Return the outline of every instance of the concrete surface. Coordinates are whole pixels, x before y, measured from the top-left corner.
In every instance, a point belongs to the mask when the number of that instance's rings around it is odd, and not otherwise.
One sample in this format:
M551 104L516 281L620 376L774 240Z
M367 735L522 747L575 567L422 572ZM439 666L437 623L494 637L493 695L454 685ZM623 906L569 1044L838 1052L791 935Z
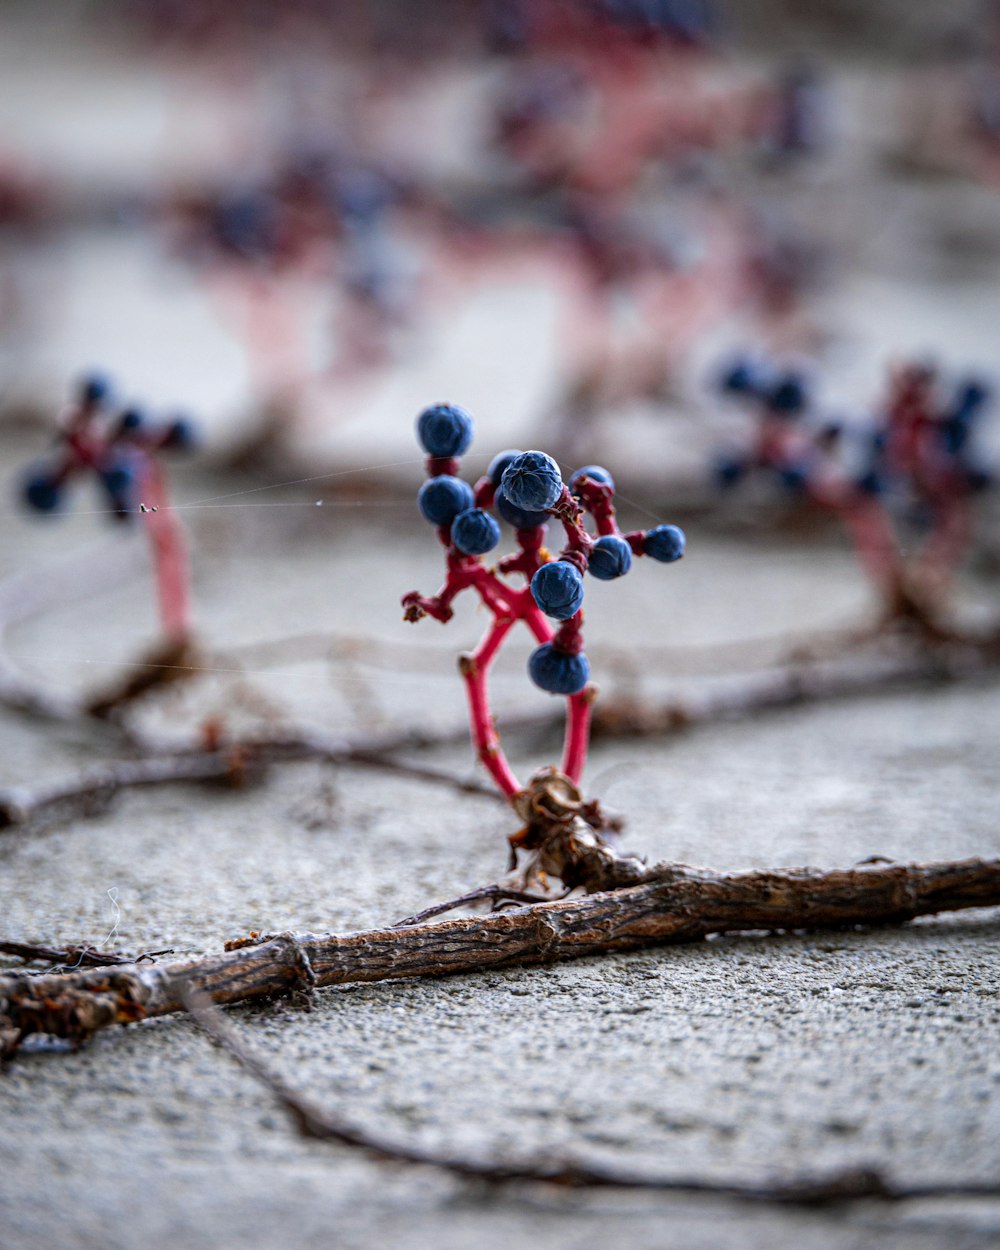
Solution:
M1000 908L875 931L772 937L756 934L542 969L323 991L310 1015L280 1003L227 1013L245 1041L320 1103L389 1138L489 1160L565 1156L648 1173L768 1182L849 1167L877 1167L899 1184L1000 1183ZM591 1249L958 1250L1000 1245L1000 1200L937 1200L810 1211L630 1192L562 1194L531 1185L497 1191L299 1138L270 1097L184 1018L109 1032L75 1055L56 1048L28 1051L0 1075L0 1245L5 1250L239 1250L394 1247L403 1250ZM446 395L472 407L481 427L470 472L501 446L533 442L560 382L554 286L507 276L435 309L390 371L355 388L320 388L306 399L297 449L324 479L268 490L179 464L172 477L194 542L196 619L213 671L148 701L135 718L146 731L185 740L210 716L233 732L306 723L344 734L465 724L454 655L476 642L484 616L464 603L450 626L402 624L399 595L440 584L440 554L413 506L421 471L409 419L422 404ZM196 954L255 928L348 931L386 922L498 876L512 819L493 799L369 770L294 764L244 792L186 786L126 795L93 818L0 835L0 936ZM996 769L1000 740L1000 685L986 680L882 695L704 727L672 740L599 744L589 762L587 789L628 819L627 846L644 855L728 868L850 864L875 853L902 860L1000 854ZM825 33L846 49L838 78L837 145L819 172L779 184L784 209L833 250L833 280L808 310L823 346L822 410L852 416L877 397L889 356L935 349L947 369L988 368L994 359L1000 260L994 189L969 182L884 176L897 137L901 69L873 60L872 47L925 42L959 7L866 5L866 25L847 1L827 6ZM94 364L113 370L127 395L191 408L223 445L255 406L247 347L195 271L170 259L168 240L126 218L0 241L6 315L0 351L0 409L57 409L73 376ZM85 205L96 186L130 196L231 167L235 132L274 116L203 63L125 55L118 36L71 6L10 5L2 18L0 115L12 164L59 183ZM621 585L588 587L588 652L605 693L654 698L776 661L792 638L868 623L874 605L838 535L792 535L693 529L689 559L668 570L642 561ZM44 609L14 621L2 641L25 675L57 692L98 689L155 635L141 536L112 530L84 494L72 516L44 525L0 504L0 609L31 587ZM632 512L630 525L674 520L663 483L700 474L721 426L699 406L707 367L754 329L741 321L706 339L678 382L687 407L615 412L596 426L594 458L622 462L664 513ZM85 725L46 725L0 709L0 788L63 777L117 756L115 738ZM471 84L453 67L422 91L396 138L463 129ZM552 706L524 680L525 639L503 656L492 686L499 719ZM42 450L43 434L0 428L0 498L10 500L19 468ZM777 14L789 41L766 57L807 48L786 4L742 6L735 26L760 32ZM964 577L959 611L970 624L1000 617L997 584ZM100 596L68 603L59 568L68 561L114 584ZM556 757L559 743L537 735L510 743L521 776ZM421 756L461 779L476 775L468 743ZM311 346L321 359L330 310L317 296L307 310ZM434 149L461 168L468 149L440 142ZM255 133L254 159L263 159L274 131ZM765 176L751 193L777 199Z
M278 1004L229 1012L242 1036L290 1080L355 1123L396 1139L480 1158L519 1159L558 1154L640 1171L755 1181L857 1166L877 1166L898 1182L999 1181L998 911L925 920L903 929L810 936L743 936L544 969L322 992L311 1015ZM0 1080L0 1205L4 1248L65 1247L483 1247L762 1247L974 1247L1000 1243L1000 1201L933 1201L810 1212L632 1193L559 1195L535 1186L495 1191L298 1138L273 1100L185 1019L166 1019L103 1035L80 1053L25 1053ZM6 833L0 842L0 911L4 935L196 953L254 928L347 931L385 922L497 876L511 820L494 800L366 770L302 764L276 770L265 786L241 792L182 787L122 796L108 812L43 831ZM847 865L874 853L907 860L999 853L995 773L1000 737L996 681L841 702L700 729L669 742L607 743L592 754L589 788L629 818L628 845L645 855L730 868L787 864ZM482 617L467 608L452 626L403 627L396 602L402 590L436 586L440 559L403 498L352 508L260 508L267 494L185 512L199 553L195 601L203 639L217 649L309 630L341 638L332 662L283 658L240 675L223 671L152 702L141 721L160 732L188 732L205 714L229 714L232 727L304 721L348 732L412 723L461 726L464 714L452 656L474 639ZM639 564L619 587L593 587L589 630L597 679L650 693L698 685L712 660L698 645L758 640L757 650L726 652L731 668L768 659L782 631L862 621L871 607L844 551L772 538L755 546L693 532L689 559L673 569ZM99 599L47 612L10 630L6 644L31 672L58 688L94 683L152 631L142 577ZM62 776L115 754L114 742L76 727L46 726L1 713L2 784ZM7 577L82 548L98 535L98 518L78 514L50 527L8 520L0 562ZM497 708L512 712L546 705L524 685L521 653L497 676ZM236 487L192 473L178 482L183 500L218 498ZM515 742L514 765L524 773L552 758L556 743ZM434 751L429 759L461 777L472 774L468 745ZM995 590L968 582L965 606L978 614L995 608ZM638 676L623 669L622 650L647 638ZM25 455L25 442L8 445L10 465Z

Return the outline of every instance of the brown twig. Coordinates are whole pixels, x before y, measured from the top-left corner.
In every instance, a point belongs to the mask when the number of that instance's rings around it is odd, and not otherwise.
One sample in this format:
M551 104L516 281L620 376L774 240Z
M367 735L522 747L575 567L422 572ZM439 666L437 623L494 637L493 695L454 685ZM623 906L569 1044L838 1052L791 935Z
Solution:
M348 762L355 765L396 773L400 775L449 787L462 793L477 794L500 802L505 798L492 786L473 778L462 778L446 770L402 760L395 757L391 751L380 748L369 749L359 746L350 752L348 757L336 757L334 762Z
M850 698L905 688L916 683L956 680L978 674L995 665L1000 657L1000 638L991 635L975 641L967 640L934 647L903 645L896 654L887 653L865 663L848 655L829 662L790 663L782 668L746 675L715 684L703 692L661 702L625 700L596 702L592 729L595 737L632 737L678 732L714 721L740 719L768 711L779 711L806 703Z
M175 952L173 948L144 952L137 955L131 953L103 951L87 943L71 944L58 948L47 945L0 939L0 953L13 956L28 962L40 962L65 966L59 971L67 971L82 968L117 966L147 962Z
M292 1119L300 1135L362 1149L377 1158L443 1170L459 1177L493 1184L538 1183L568 1188L623 1188L724 1197L747 1202L779 1205L822 1206L867 1199L897 1202L922 1198L993 1196L1000 1194L1000 1184L949 1182L926 1185L899 1185L873 1169L849 1169L831 1173L752 1183L691 1176L662 1176L609 1168L577 1160L547 1155L544 1161L490 1161L437 1153L390 1140L350 1124L296 1091L241 1041L233 1028L206 995L189 986L182 993L183 1005L202 1029L255 1078L266 1087Z
M122 709L146 696L152 691L196 679L203 671L206 662L199 647L191 637L183 636L158 642L143 652L140 658L126 665L102 691L88 700L85 706L86 714L98 718L112 717Z
M131 761L119 761L67 780L43 784L33 788L19 787L0 792L0 829L91 814L104 808L121 790L196 781L239 781L246 773L246 763L237 752L217 751L191 755L171 755Z
M268 765L309 759L381 769L497 799L496 791L480 782L458 777L446 771L397 759L396 751L422 745L422 737L406 735L352 742L310 733L242 739L214 750L159 753L135 760L117 761L72 778L32 787L11 788L0 792L0 829L55 821L93 813L104 808L124 789L196 782L220 782L238 785L261 774Z
M671 864L654 866L629 887L468 918L346 935L279 934L234 941L223 952L180 963L37 977L9 974L0 977L0 1052L13 1052L29 1034L40 1033L81 1041L109 1025L182 1010L183 987L191 983L218 1004L248 1001L328 985L441 975L548 962L656 944L695 941L713 933L752 930L804 930L864 924L899 923L927 913L1000 905L1000 860L971 860L920 865L867 865L827 872L808 869L723 874Z
M547 898L528 892L507 887L499 883L491 883L450 900L429 907L395 922L393 928L410 927L478 902L488 901L495 906L499 902L513 902L523 904L531 904L549 901Z
M410 731L358 741L338 739L308 730L235 741L216 751L148 751L141 759L111 764L78 777L35 788L15 788L0 792L0 828L48 818L58 819L89 812L126 788L212 780L242 781L251 769L310 758L387 770L463 791L499 798L494 789L475 779L463 779L448 771L399 759L401 752L423 750L466 740L465 726L439 731ZM599 700L594 708L593 733L596 738L659 736L680 732L715 721L737 719L821 700L855 697L907 686L917 681L954 680L980 673L996 660L997 640L990 638L931 649L911 648L864 663L849 659L820 664L799 664L730 679L703 692L659 701ZM561 713L515 718L504 723L507 733L547 730L561 724Z

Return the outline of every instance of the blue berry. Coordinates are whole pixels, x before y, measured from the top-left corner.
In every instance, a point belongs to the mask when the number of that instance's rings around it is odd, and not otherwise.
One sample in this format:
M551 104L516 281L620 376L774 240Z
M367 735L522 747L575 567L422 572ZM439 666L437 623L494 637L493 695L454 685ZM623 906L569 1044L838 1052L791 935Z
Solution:
M523 454L520 450L508 449L496 455L490 463L487 469L487 475L495 489L499 487L503 474L510 463Z
M177 417L170 422L167 428L163 443L164 447L171 449L186 450L192 449L197 444L197 438L194 427L191 421L183 417Z
M334 188L336 206L343 217L348 220L351 226L359 230L375 225L394 199L395 189L389 178L376 170L356 166L347 168L337 178Z
M951 409L944 414L940 429L941 437L945 450L951 455L960 456L967 448L972 433L974 422L980 410L991 398L989 389L976 380L969 380L958 389Z
M449 526L458 514L472 508L474 504L473 492L470 486L462 479L449 475L442 475L430 479L423 484L418 494L418 506L425 519L437 526Z
M723 371L719 378L719 389L728 394L752 397L758 397L765 383L764 372L756 362L747 357L739 357Z
M609 471L600 466L588 465L576 470L571 476L568 483L570 491L575 494L578 483L585 477L610 486L613 491L615 484Z
M817 440L821 446L832 448L836 446L844 436L844 425L842 421L836 420L831 420L824 423L818 432Z
M495 492L494 505L501 518L519 530L525 530L535 528L546 523L549 518L549 513L540 511L531 511L516 507L506 496L500 487Z
M60 488L45 471L35 471L24 483L24 498L27 504L37 511L45 513L56 511L61 505L62 500Z
M111 389L109 380L106 376L99 373L94 373L85 376L80 383L79 392L80 402L87 405L102 403L108 398Z
M501 486L506 497L515 507L531 511L541 511L551 509L561 495L563 488L562 478L557 464L549 455L538 451L527 451L514 459L507 467L501 479Z
M218 242L225 248L247 259L264 259L275 253L280 233L279 210L273 199L265 193L251 191L232 195L216 206L211 224Z
M529 658L528 669L531 680L541 689L553 694L572 695L583 689L589 679L590 665L584 653L572 655L558 649L551 643L546 643L537 648Z
M146 422L145 414L139 409L134 407L125 410L119 419L119 432L124 433L129 433L134 432L141 428Z
M128 492L134 483L135 476L130 466L122 461L114 463L101 472L101 479L106 489L117 494Z
M117 462L101 472L101 481L107 493L110 506L115 515L122 519L126 519L138 508L134 497L136 482L136 477L131 467L123 462Z
M555 561L544 565L535 573L531 581L531 591L537 605L547 615L558 620L567 620L576 614L582 605L584 597L583 578L575 566L564 561Z
M632 553L628 543L620 537L612 535L600 537L596 542L589 558L589 573L600 580L607 581L613 580L627 573L631 567Z
M779 474L783 486L792 494L799 494L805 489L809 481L809 469L807 465L799 463L790 463L780 469Z
M471 444L474 426L472 416L460 406L448 404L437 404L424 409L417 417L417 434L419 442L429 456L440 458L460 457Z
M873 496L880 496L885 492L886 484L884 476L874 469L867 472L856 481L856 486L860 492Z
M643 541L643 552L659 562L670 563L682 558L686 543L685 535L679 527L666 524L655 527L648 531Z
M500 541L500 528L498 523L489 513L477 508L472 508L460 513L452 523L451 539L457 549L468 555L482 555L494 549Z
M971 430L970 423L967 416L956 414L946 418L941 424L940 431L941 438L944 449L949 455L959 456L966 448Z
M969 379L964 382L958 390L954 407L956 412L960 412L966 416L970 416L991 399L992 395L989 387L979 380L975 379Z
M748 466L745 460L738 456L719 456L714 466L714 476L716 483L720 488L725 489L735 486L746 474Z
M768 397L769 405L773 411L787 418L797 417L805 408L808 396L804 379L795 373L787 373L779 378L772 388Z

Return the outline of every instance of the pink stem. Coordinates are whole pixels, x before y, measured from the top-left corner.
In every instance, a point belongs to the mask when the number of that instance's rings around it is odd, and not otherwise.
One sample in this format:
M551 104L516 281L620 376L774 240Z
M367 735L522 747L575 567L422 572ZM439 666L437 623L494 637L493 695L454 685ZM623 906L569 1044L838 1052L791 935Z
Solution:
M933 593L943 597L948 592L952 577L959 564L971 534L971 510L967 498L951 496L939 500L933 531L920 558L919 566Z
M539 643L543 644L551 641L554 635L554 631L548 620L537 607L529 589L521 593L526 597L522 602L520 614L523 621Z
M567 699L567 719L562 770L575 785L579 786L587 756L594 689L589 684L585 688Z
M859 561L876 585L891 597L897 591L900 575L898 551L886 513L882 506L873 500L858 501L852 500L836 509L850 533Z
M521 788L504 755L489 706L487 686L488 670L504 638L515 623L516 617L503 617L495 620L474 653L462 657L460 664L469 706L471 730L479 757L504 795L511 799L519 793Z
M191 633L190 609L190 582L187 547L183 530L170 501L162 468L154 461L148 460L146 466L142 488L147 511L143 514L151 547L162 629L166 637L173 641L182 641Z
M484 567L479 560L464 556L452 547L449 527L440 528L438 537L447 551L446 583L436 597L426 598L413 591L402 598L408 620L417 620L426 613L445 623L452 615L451 603L462 590L474 587L495 619L474 652L461 657L460 668L466 690L472 736L478 755L498 788L510 800L523 791L503 752L490 707L488 685L489 668L514 624L523 622L539 644L550 643L556 631L535 603L529 585L517 591L500 580L495 571ZM562 771L578 785L586 761L594 688L590 686L567 699L567 719ZM580 510L565 489L557 514L565 527L568 542L565 554L577 557L584 568L593 541L579 522ZM498 567L503 573L518 572L529 580L540 565L540 551L544 528L516 532L520 553L501 562ZM572 641L582 647L580 632L581 614L561 626L563 635L569 629ZM493 497L489 479L481 479L476 488L476 501L481 504ZM614 531L614 517L609 491L598 509ZM429 473L454 472L453 462L428 460Z

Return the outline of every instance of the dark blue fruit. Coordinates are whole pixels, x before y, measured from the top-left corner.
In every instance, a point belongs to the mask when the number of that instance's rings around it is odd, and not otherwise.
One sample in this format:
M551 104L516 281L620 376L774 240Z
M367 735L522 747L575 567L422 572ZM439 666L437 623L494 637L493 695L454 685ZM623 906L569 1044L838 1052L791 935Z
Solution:
M537 648L529 658L528 671L532 681L543 690L556 695L572 695L583 689L589 679L590 665L584 653L572 655L558 649L551 643L546 643Z

